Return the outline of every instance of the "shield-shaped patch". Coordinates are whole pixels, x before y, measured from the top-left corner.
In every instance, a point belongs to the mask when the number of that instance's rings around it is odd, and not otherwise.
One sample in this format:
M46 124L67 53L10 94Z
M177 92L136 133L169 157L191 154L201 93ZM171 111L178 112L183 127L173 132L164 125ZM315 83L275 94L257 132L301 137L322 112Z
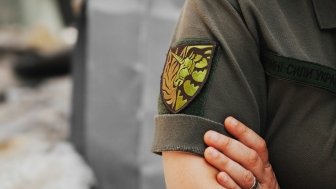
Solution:
M169 49L167 56L166 61L163 72L161 78L161 93L162 99L166 107L173 113L178 113L188 105L197 95L199 93L206 82L210 72L212 62L216 47L216 43L207 41L208 42L190 43L184 43L176 46Z

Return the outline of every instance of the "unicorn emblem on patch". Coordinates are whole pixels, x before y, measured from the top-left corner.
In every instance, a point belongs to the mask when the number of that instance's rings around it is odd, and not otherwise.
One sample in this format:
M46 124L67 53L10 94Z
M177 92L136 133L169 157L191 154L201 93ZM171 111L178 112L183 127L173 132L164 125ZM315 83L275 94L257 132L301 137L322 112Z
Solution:
M186 107L197 95L200 91L204 85L207 79L209 74L214 53L217 44L210 42L201 42L198 44L182 44L172 48L168 52L167 57L163 73L161 77L161 95L164 103L167 108L173 113L177 113Z

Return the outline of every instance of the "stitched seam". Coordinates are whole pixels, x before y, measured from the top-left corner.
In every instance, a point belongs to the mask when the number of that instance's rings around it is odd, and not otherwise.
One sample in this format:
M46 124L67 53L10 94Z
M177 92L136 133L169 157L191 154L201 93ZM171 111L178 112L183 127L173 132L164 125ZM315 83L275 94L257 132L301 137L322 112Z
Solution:
M155 146L152 148L152 152L161 154L164 151L182 151L186 152L195 153L196 155L203 156L204 150L204 149L194 147L190 147L174 145L170 145L170 146L161 147L157 146Z

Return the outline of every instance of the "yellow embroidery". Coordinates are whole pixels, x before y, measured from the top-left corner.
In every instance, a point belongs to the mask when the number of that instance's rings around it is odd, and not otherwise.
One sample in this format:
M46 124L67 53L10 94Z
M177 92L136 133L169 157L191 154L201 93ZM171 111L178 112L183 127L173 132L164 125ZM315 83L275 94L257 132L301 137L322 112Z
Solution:
M206 76L207 70L202 70L204 71L196 71L192 73L192 77L195 81L200 82L204 81L204 80Z
M200 86L195 86L193 83L192 85L190 80L188 80L184 82L184 88L183 86L184 91L188 96L192 96L195 95L195 94L197 91L199 87Z
M214 44L200 45L181 45L175 48L170 49L168 53L166 62L162 76L161 89L163 100L166 105L169 109L175 113L182 109L195 97L206 81L207 75L209 72L210 66L215 48Z
M179 109L184 106L187 102L187 100L183 99L183 97L181 95L181 91L178 91L177 100L176 104L175 109Z

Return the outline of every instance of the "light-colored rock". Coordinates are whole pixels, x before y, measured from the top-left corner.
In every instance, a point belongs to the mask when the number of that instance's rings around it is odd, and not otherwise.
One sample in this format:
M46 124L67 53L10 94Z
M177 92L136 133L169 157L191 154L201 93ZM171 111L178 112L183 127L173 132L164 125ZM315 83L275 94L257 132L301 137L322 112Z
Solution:
M12 86L18 85L17 84L17 80L12 70L11 66L11 62L13 59L13 57L5 55L5 56L0 57L0 93L4 93L6 90Z
M22 135L19 135L9 140L7 144L0 147L0 188L3 189L89 189L94 182L93 178L93 174L81 158L74 150L70 144L65 142L59 142L52 145L42 138L37 137L32 134L26 134Z
M49 80L34 88L16 85L7 87L5 92L6 98L6 102L0 105L0 189L89 189L95 182L93 173L80 156L66 140L69 134L69 125L70 105L72 82L70 77L62 77Z
M37 133L51 140L63 140L68 137L69 129L70 102L71 88L71 81L69 77L47 81L37 88L23 87L18 86L9 88L6 92L6 103L0 105L0 142L17 134L29 132Z

